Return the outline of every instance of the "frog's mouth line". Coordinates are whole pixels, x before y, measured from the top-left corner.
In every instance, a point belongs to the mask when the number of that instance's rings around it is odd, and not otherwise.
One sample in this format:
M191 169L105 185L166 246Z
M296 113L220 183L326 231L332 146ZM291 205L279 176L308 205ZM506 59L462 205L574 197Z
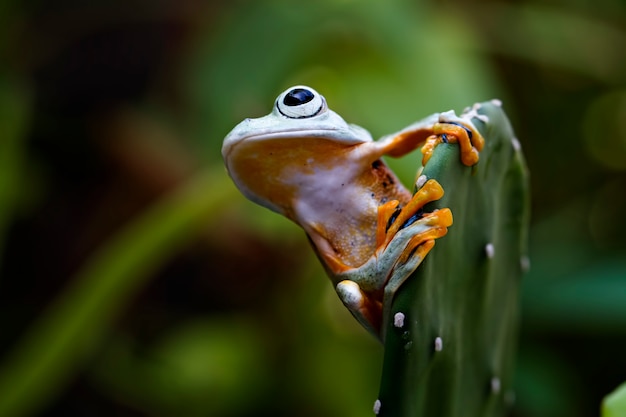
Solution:
M224 157L228 158L233 152L237 148L245 147L245 143L266 141L273 140L279 140L318 139L332 141L338 141L347 146L360 144L367 141L360 138L356 138L352 132L344 130L330 129L308 129L306 130L288 130L277 133L275 132L265 132L233 138L229 141L225 141L225 145L222 152Z
M308 129L306 130L286 130L278 133L274 132L260 133L240 138L237 142L238 143L251 140L253 141L273 139L294 139L311 138L333 140L339 140L348 145L362 143L365 141L359 138L355 138L353 132L335 129Z

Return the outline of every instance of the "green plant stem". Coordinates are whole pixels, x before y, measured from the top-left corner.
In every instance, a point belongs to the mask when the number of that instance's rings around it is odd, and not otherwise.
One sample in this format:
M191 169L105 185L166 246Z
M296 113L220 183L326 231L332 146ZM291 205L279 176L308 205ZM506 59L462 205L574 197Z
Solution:
M618 417L626 415L626 382L618 387L612 392L604 398L601 407L601 417Z
M446 207L451 209L455 219L446 236L439 239L423 263L398 291L393 301L390 322L386 323L385 353L378 409L380 416L405 417L437 416L442 417L491 417L503 415L511 398L513 360L517 338L519 285L525 264L528 218L528 183L525 165L516 139L502 110L492 103L482 103L479 113L490 118L487 123L473 119L486 141L478 163L474 168L460 164L459 147L455 144L440 144L421 173L440 182L445 192L443 198L428 205L426 211ZM403 314L399 324L393 317L398 313Z

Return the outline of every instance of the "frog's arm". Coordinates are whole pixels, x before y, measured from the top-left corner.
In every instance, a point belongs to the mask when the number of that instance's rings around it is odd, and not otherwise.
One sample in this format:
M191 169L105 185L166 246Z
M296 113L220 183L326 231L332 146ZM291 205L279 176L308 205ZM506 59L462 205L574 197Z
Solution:
M434 114L394 134L387 136L376 143L382 153L394 157L400 157L422 146L423 157L422 166L429 160L435 147L441 143L458 143L461 151L461 160L466 166L471 166L477 163L479 159L479 153L484 145L484 139L473 124L471 119L470 114L458 116L452 111Z

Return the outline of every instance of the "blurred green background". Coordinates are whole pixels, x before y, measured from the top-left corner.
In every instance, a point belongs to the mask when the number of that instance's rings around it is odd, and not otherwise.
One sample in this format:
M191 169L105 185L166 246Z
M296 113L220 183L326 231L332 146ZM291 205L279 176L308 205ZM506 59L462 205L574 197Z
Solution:
M300 230L288 221L243 199L227 178L220 156L221 139L240 119L268 114L277 94L292 84L309 84L325 95L331 107L348 121L366 127L377 138L434 112L456 109L495 97L502 99L525 152L532 177L531 269L524 281L519 359L513 417L597 416L601 399L626 379L626 81L626 3L621 0L580 0L463 2L320 0L315 2L273 1L31 1L1 0L0 13L0 417L15 416L344 416L370 415L378 390L383 348L345 312ZM419 163L415 155L390 164L409 183Z

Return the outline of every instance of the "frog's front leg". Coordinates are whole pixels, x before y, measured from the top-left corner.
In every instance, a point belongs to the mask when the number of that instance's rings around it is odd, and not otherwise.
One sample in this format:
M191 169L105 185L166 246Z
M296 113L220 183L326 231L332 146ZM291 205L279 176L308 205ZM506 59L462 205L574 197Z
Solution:
M445 235L448 227L452 224L452 216L449 209L437 210L431 213L422 213L423 206L429 202L439 199L444 194L441 186L434 180L429 180L403 208L398 208L398 201L392 201L380 206L377 225L377 248L375 254L364 264L357 268L347 269L336 275L338 282L336 289L339 296L357 319L367 328L381 337L381 325L385 308L390 300L385 300L385 294L392 294L417 268L434 245L436 239Z
M479 159L479 153L484 146L484 139L474 125L471 118L465 115L458 116L452 111L434 115L416 123L393 135L380 141L380 146L384 149L384 153L394 157L400 157L422 145L422 165L425 165L430 158L436 146L441 143L458 143L461 151L461 160L464 165L469 166L475 165Z

